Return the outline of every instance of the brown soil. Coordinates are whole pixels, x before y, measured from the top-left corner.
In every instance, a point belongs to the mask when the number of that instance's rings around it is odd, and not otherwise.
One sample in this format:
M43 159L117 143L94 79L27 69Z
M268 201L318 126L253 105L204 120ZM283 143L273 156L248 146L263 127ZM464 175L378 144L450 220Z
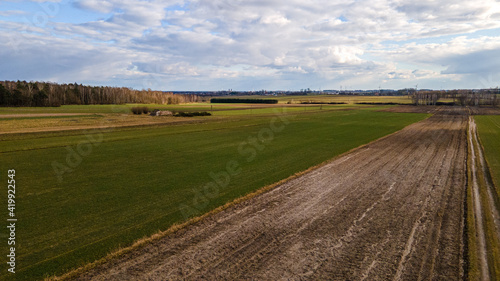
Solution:
M437 111L440 107L434 106L423 106L403 105L398 105L400 106L396 106L381 110L380 111L388 112L405 113L433 113Z
M474 115L500 115L500 108L496 107L470 107L471 113Z
M153 117L146 115L139 116L128 114L99 114L101 117L90 119L83 118L67 119L44 119L22 120L3 120L0 117L0 135L30 133L47 132L70 131L97 129L121 128L132 127L157 126L185 123L193 123L202 122L198 118L182 118L162 116L163 117ZM53 115L47 114L53 116L67 116L57 114ZM210 118L212 119L221 119L221 117Z
M463 206L466 182L466 130L467 116L441 109L438 114L339 158L313 171L279 186L268 192L230 208L139 249L99 266L76 278L80 280L223 280L327 280L460 280L463 276Z
M380 110L382 111L402 113L435 113L441 111L454 112L457 114L462 114L463 107L459 106L425 106L403 105L399 105L391 108ZM500 108L496 107L486 106L471 106L473 107L468 107L472 115L500 115Z

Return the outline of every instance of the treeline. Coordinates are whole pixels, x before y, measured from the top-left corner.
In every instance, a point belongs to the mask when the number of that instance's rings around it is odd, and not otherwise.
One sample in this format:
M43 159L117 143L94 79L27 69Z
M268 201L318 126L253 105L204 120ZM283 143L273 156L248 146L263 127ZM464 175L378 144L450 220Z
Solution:
M198 95L184 95L167 92L147 90L136 90L124 87L85 86L77 83L71 84L60 84L48 82L4 81L0 81L0 106L42 106L81 105L110 104L140 103L163 104L176 104L190 102L198 102Z
M496 106L500 104L500 100L498 94L498 89L484 89L482 90L461 90L439 91L421 91L415 92L411 95L412 99L412 103L415 105L442 105L481 106L483 105ZM447 103L439 102L438 100L443 98L447 99L451 99L454 101L451 103Z
M274 99L246 99L228 98L213 98L209 101L212 103L250 103L269 104L277 104L278 102L278 100Z

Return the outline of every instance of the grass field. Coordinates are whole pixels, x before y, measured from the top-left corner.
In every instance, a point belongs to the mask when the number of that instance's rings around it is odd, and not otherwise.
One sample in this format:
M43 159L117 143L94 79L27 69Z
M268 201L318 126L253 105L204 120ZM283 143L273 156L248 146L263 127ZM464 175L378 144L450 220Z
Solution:
M358 146L398 130L409 124L424 119L427 114L413 114L378 112L372 109L342 111L292 111L277 117L270 114L233 117L221 120L201 119L197 122L167 126L113 129L108 131L96 130L85 134L80 131L4 135L0 143L2 181L6 182L7 169L16 169L17 192L16 196L17 236L17 280L30 280L61 273L104 256L115 249L132 244L135 240L151 235L191 216L199 215L236 198L299 172ZM6 265L2 263L0 279L4 280L13 277L6 274ZM228 169L239 171L225 180L225 174ZM102 109L90 108L91 113L102 113ZM4 227L0 234L5 241L7 233ZM73 113L80 113L83 108L71 108ZM0 199L6 203L6 192L2 192ZM2 246L1 255L7 255L7 248ZM7 215L5 207L0 214L4 219Z
M137 106L145 106L152 110L155 109L181 111L204 111L209 110L212 105L215 110L237 109L246 106L242 104L219 104L199 103L189 103L191 104L169 105L147 104L134 104L112 105L64 105L60 107L0 107L0 116L6 114L26 114L49 113L127 113L131 113L130 108Z
M484 115L482 116L475 116L474 118L476 121L481 142L484 148L485 155L490 169L491 175L495 185L498 194L500 194L500 115Z
M225 118L235 116L252 116L266 114L272 114L277 109L283 110L285 106L288 112L306 112L322 110L332 110L352 108L369 108L374 106L360 105L290 105L286 104L272 105L238 104L220 104L197 103L193 104L171 105L153 105L149 104L139 105L135 104L119 105L94 105L84 106L74 105L55 108L0 108L0 133L21 133L54 130L64 130L87 129L99 126L106 126L111 127L151 125L169 123L188 122L193 121L185 118L159 117L154 117L147 115L133 115L130 108L134 106L147 106L150 110L155 109L192 112L197 111L208 111L216 118ZM39 117L35 114L45 114ZM191 118L195 120L201 118Z
M212 109L215 111L222 110L237 109L264 106L260 104L211 104L207 102L174 105L143 104L103 105L66 105L59 107L0 107L0 115L11 114L25 114L48 113L93 113L97 114L102 113L128 113L133 106L147 106L150 110L155 109L179 111L209 111ZM296 104L303 102L344 102L350 105L360 102L380 102L385 103L389 102L400 103L411 103L411 99L405 96L350 96L328 95L292 96L283 96L279 97L267 96L255 96L237 96L231 98L244 98L267 99L278 99L279 104L285 104L290 101Z

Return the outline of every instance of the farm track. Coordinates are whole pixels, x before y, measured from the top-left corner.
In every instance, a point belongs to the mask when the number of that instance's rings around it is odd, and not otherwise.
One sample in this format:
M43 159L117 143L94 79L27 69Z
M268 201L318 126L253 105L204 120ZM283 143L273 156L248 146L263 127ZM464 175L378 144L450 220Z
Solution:
M93 269L76 278L78 280L250 280L326 280L458 280L463 278L463 231L464 221L463 206L466 188L467 117L463 111L443 109L428 119L411 125L396 133L359 149L261 195L237 205L168 236Z

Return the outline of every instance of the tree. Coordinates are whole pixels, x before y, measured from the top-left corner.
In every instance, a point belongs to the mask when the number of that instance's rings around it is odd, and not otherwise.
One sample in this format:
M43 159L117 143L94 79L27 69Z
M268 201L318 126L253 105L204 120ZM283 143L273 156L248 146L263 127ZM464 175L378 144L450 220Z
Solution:
M23 96L21 91L17 89L15 89L12 93L10 100L9 105L14 106L21 106L23 103Z
M48 97L44 90L42 90L37 93L33 95L33 100L32 102L33 106L40 106L38 107L44 106L46 105L46 101Z
M0 105L8 105L7 102L9 98L10 94L8 90L1 84L0 85Z

